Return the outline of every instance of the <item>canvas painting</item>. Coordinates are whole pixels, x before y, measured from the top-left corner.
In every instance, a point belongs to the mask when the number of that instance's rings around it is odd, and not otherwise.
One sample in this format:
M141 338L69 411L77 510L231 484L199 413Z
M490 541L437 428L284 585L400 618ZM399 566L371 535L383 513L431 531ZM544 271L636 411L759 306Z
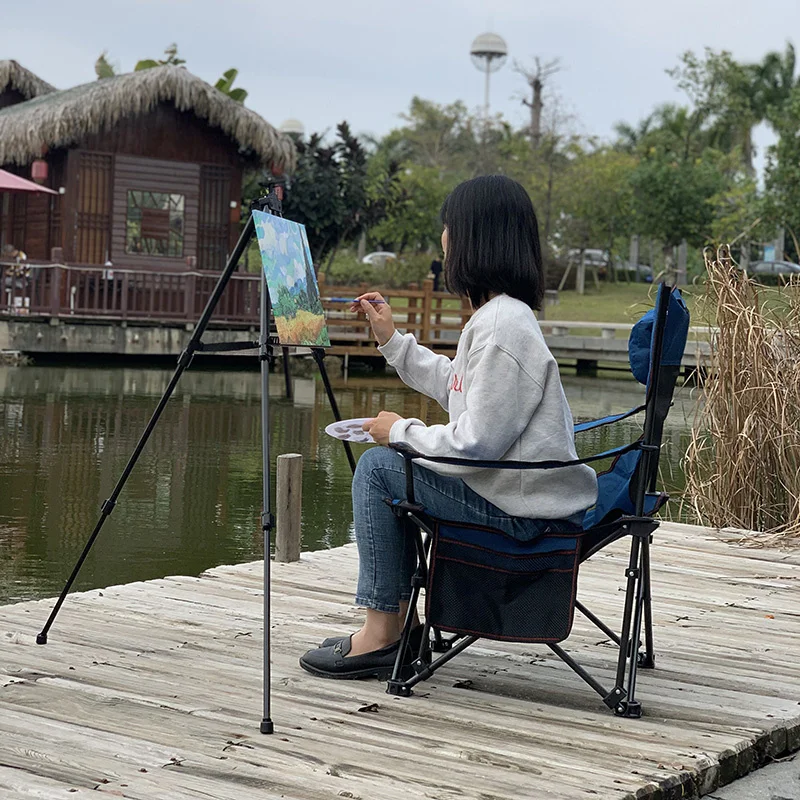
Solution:
M314 346L320 347L331 346L304 225L263 212L253 211L253 217L278 335L281 345Z

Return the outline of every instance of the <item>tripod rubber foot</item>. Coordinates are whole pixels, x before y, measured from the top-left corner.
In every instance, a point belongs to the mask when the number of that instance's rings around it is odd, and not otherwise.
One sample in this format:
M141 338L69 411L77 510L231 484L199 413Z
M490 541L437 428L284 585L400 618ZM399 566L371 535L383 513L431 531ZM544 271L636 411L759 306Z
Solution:
M47 638L47 634L41 631L36 637L36 644L43 645L47 644L48 639Z
M270 718L266 718L261 720L260 727L260 732L263 734L270 734L274 733L274 727L273 722Z

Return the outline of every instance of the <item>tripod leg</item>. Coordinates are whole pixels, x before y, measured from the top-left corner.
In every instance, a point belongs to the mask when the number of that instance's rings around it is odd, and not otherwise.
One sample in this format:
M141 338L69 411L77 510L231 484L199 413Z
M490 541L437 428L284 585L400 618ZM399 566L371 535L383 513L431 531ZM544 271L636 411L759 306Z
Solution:
M178 360L178 365L167 387L127 463L123 472L110 496L102 505L100 517L41 632L36 637L37 644L46 644L49 631L60 609L106 520L113 510L120 494L176 387L181 376L190 363L222 294L232 275L255 230L254 222L251 215L213 291L185 349Z
M317 348L312 348L312 353L319 369L328 398L336 421L341 421L341 415L330 382L324 362L324 350ZM349 442L343 440L344 447L352 472L355 472L356 463Z
M289 363L288 348L283 346L282 351L282 357L286 399L292 399L293 393Z
M261 408L262 438L262 497L263 507L262 522L264 559L263 574L263 713L259 731L263 734L270 734L274 732L274 727L271 717L270 609L271 594L270 589L270 577L271 533L273 526L273 516L270 509L270 476L271 472L269 410L269 301L265 274L262 269L261 276L260 319L261 327L259 341L260 346L259 357L261 364ZM284 347L284 364L287 362L286 351Z

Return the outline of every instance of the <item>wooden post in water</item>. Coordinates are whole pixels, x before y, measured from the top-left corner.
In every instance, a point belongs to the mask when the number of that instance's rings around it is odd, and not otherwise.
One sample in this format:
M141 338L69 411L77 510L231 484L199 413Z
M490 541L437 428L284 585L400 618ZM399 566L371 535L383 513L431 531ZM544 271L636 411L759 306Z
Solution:
M303 456L293 453L277 456L276 525L275 560L279 562L294 562L300 560L301 538L302 474Z

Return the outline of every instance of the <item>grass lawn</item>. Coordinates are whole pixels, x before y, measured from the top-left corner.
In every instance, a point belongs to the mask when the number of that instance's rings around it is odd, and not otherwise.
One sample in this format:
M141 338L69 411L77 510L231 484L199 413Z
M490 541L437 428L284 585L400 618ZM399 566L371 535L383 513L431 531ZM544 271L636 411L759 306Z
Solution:
M621 283L612 284L601 282L599 291L593 285L587 285L585 295L579 295L574 290L559 292L558 304L544 308L546 320L624 323L631 323L639 319L643 313L654 305L656 288L653 284ZM693 287L683 287L682 290L691 314L694 302Z
M549 320L621 323L632 323L639 319L648 309L653 307L656 289L654 285L643 283L600 283L600 290L596 289L593 283L587 283L585 295L579 295L573 290L566 290L558 293L558 305L545 307L543 318ZM703 288L689 286L681 288L691 314L693 310L695 296ZM396 311L401 311L407 307L409 301L404 297L392 297L391 289L384 292L389 297L392 308ZM459 310L461 301L454 299L444 301L443 305L445 309ZM599 331L593 331L592 335L599 335Z

